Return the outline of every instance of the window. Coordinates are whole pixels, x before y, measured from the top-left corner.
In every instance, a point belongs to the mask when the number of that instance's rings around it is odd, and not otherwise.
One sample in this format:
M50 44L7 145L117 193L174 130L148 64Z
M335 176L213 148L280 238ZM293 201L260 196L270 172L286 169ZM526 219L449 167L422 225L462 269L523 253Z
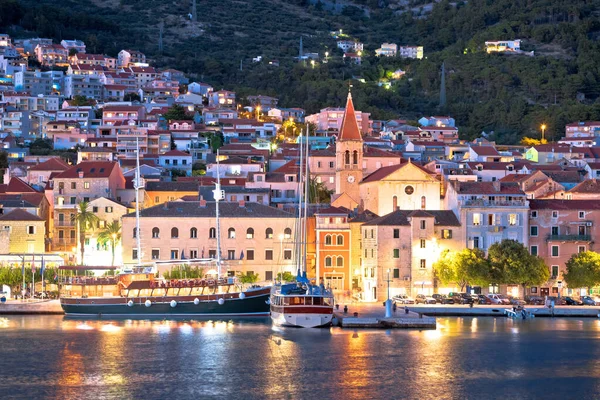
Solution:
M552 211L552 218L558 218L558 211Z
M399 238L400 236L400 230L398 229L394 229L393 232L393 238Z
M426 241L425 239L421 239L420 242L420 248L425 249L426 247Z
M421 259L420 262L420 267L421 269L425 269L426 267L426 259Z
M338 246L342 246L344 243L344 239L343 235L338 235L337 238L337 244Z
M76 197L70 197L70 204L72 204L72 205L77 203L77 201Z
M344 262L342 261L344 261L343 257L339 256L341 257L337 257L336 264L337 267L343 267Z
M332 245L332 236L330 235L326 235L325 238L325 245Z
M89 204L90 198L88 197L83 197L83 201L86 202L88 202Z
M332 258L328 256L326 257L325 258L325 266L328 267L332 267Z
M235 260L235 250L228 250L228 258L226 259L231 260Z
M481 225L481 214L479 213L474 213L473 216L473 224L474 226L478 226Z
M171 252L171 259L178 259L179 257L179 250L175 249L172 249Z
M335 167L334 162L329 162L329 168L333 169Z
M76 190L76 182L71 182L71 188L72 190Z
M557 245L553 245L551 248L551 256L554 257L558 257L559 255L559 246Z
M171 229L171 238L178 238L178 228L175 227Z
M480 248L480 242L479 237L474 237L473 240L473 248L478 249L476 248Z
M408 195L412 195L414 192L414 188L411 186L406 186L404 192Z
M552 265L551 268L551 279L556 279L558 276L559 270L559 266L557 265Z
M95 213L99 212L98 211L98 207L97 206L93 206L92 208L92 212Z
M291 228L285 228L284 233L284 238L286 239L290 239L292 234L292 232Z
M254 237L254 229L252 228L248 228L247 231L246 235L247 239L253 239Z
M111 213L113 212L113 208L112 206L109 206L105 207L105 212L107 213Z
M198 250L190 250L189 255L190 253L190 259L197 259L198 257Z
M288 198L295 198L295 190L291 189L289 190L285 190L285 197Z
M159 228L155 227L152 230L152 238L159 238L160 231Z
M552 226L551 229L551 235L559 235L559 227L557 226Z
M538 226L530 226L530 236L537 237L538 235Z
M160 250L158 249L152 249L151 256L153 260L157 260L160 259Z
M393 258L397 259L400 258L400 249L393 249Z
M530 214L531 218L537 218L538 214L539 213L535 210L530 212L532 213Z
M321 168L321 163L319 160L317 163L317 167L320 168Z
M284 260L291 260L292 258L292 250L288 249L287 249L285 250L284 251Z
M353 151L353 164L356 165L358 164L358 153L355 149L355 151Z
M335 178L334 177L330 177L329 180L329 181L331 184L335 183Z
M132 259L134 260L138 259L137 249L133 249L132 252Z
M442 239L451 239L452 237L452 230L447 229L443 229L442 232L442 236L441 234Z
M155 196L154 202L157 204L160 203L160 198L159 196Z
M371 238L374 238L374 229L371 229Z
M363 257L368 258L368 254L367 251L369 250L365 249L365 256Z
M585 217L585 211L580 211L578 212L579 218L580 219L584 219Z
M247 260L251 260L250 261L254 260L254 250L250 249L248 251L247 249L246 256Z
M374 249L371 249L371 258L374 258Z
M190 238L197 238L197 232L198 234L197 228L194 227L190 229Z
M488 214L488 225L492 226L493 224L494 226L495 219L495 215L493 214Z
M420 223L420 227L422 230L426 229L426 222L425 220L421 220Z
M350 151L346 151L345 154L344 160L346 161L343 163L347 165L350 164Z
M534 245L530 246L530 254L533 256L537 256L538 254L538 247L537 245Z
M267 239L272 239L273 237L273 229L271 228L267 228L265 232L266 238Z
M215 239L216 237L216 228L212 227L209 230L209 239Z
M35 226L30 225L30 226L27 227L27 231L29 235L31 235L35 234Z
M400 278L400 271L397 267L396 269L393 269L393 278L396 279Z
M265 260L273 260L273 250L265 250Z
M228 231L228 238L230 239L234 239L236 238L235 229L233 228L229 228Z
M215 259L216 257L216 250L214 249L209 249L208 256L209 254L209 258Z
M516 214L509 214L508 217L508 221L510 226L516 226L518 223L518 215Z
M137 237L137 228L133 228L132 233L132 237L135 238Z
M265 280L268 281L272 281L273 279L273 271L266 271L265 274Z
M84 182L84 189L89 189L90 187L90 183L88 182Z
M426 198L427 197L423 196L421 198L421 209L426 209Z

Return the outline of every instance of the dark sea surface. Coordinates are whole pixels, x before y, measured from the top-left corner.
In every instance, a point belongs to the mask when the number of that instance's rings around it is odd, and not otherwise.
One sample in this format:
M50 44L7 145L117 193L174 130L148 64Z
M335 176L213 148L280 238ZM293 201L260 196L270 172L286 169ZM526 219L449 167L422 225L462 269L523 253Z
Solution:
M92 320L69 319L59 316L21 316L0 318L0 399L345 399L600 399L600 321L593 319L538 319L522 322L499 318L438 318L438 329L429 331L313 329L284 329L272 327L269 320L198 321Z

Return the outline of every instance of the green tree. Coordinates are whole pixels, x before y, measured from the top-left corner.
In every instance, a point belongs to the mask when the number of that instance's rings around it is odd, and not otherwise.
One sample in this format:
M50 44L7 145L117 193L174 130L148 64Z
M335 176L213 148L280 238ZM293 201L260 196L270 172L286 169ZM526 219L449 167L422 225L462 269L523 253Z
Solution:
M167 112L163 114L163 116L167 121L180 120L192 120L192 116L188 115L184 107L180 105L176 104L175 104L169 108Z
M4 184L5 182L4 181L5 169L8 168L9 164L8 159L8 153L5 151L0 151L0 175L1 173L0 179L0 183Z
M73 221L76 225L79 231L80 251L81 261L82 266L84 262L85 244L85 239L86 233L96 225L99 219L93 212L89 210L89 202L83 201L79 203L76 209L76 214L73 215Z
M115 252L117 244L121 241L121 231L122 227L119 221L114 221L108 224L107 224L105 228L99 233L98 237L98 241L103 245L110 243L111 247L112 258L111 265L115 266Z
M137 101L141 101L139 94L135 93L128 93L124 95L124 101L130 102Z
M253 284L257 282L259 278L259 274L257 273L248 272L244 273L241 273L239 276L240 282L243 284Z
M488 249L488 258L492 272L491 276L493 283L510 284L517 284L522 286L525 294L526 286L540 285L548 280L550 276L549 270L542 259L536 256L532 256L528 251L523 244L515 240L506 239L494 244Z
M287 272L279 273L277 275L277 280L283 282L291 282L295 281L296 277L291 273L286 271Z
M600 284L600 254L590 251L575 254L566 262L566 271L563 275L564 279L569 287L573 289L578 288L590 288Z
M438 261L433 265L434 271L439 280L445 285L452 283L458 284L462 292L467 285L483 286L489 284L489 265L484 253L478 249L465 249L458 252L444 251Z
M333 191L327 189L327 188L323 182L318 182L316 178L309 178L309 189L308 187L309 194L309 203L316 203L323 204L330 203Z
M94 100L82 95L75 95L70 102L71 106L92 106L96 103L95 102Z

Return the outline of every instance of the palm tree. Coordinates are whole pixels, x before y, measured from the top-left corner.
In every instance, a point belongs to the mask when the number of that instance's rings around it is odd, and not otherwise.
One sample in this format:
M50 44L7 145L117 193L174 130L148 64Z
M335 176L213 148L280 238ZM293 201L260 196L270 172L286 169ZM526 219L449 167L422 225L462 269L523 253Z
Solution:
M115 266L114 265L115 259L115 251L117 243L121 241L121 224L115 220L107 225L98 235L98 240L102 245L106 245L109 241L111 245L112 256L112 260L111 265Z
M73 217L73 222L75 222L79 232L81 263L83 264L84 260L85 244L85 236L88 229L93 228L100 219L92 212L88 210L89 202L85 201L79 203L76 209L76 213Z

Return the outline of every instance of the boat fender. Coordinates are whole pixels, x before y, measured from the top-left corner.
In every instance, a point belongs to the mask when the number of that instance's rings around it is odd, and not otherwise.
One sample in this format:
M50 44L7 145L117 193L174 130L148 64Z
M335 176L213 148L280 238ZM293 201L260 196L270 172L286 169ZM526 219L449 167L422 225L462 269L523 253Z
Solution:
M195 298L193 302L194 302L195 305L198 305L200 302L198 298Z
M175 307L177 306L177 302L174 300L173 299L170 303L170 306L174 308Z
M244 294L243 292L239 294L239 298L242 299L244 299L246 297L245 292Z
M219 300L218 298L218 303L219 305L223 305L225 302L226 301L222 298L220 298Z
M133 305L134 304L132 300L129 300L127 304L129 307L132 307Z
M152 306L151 305L151 301L150 300L146 300L145 302L145 306L148 307Z

